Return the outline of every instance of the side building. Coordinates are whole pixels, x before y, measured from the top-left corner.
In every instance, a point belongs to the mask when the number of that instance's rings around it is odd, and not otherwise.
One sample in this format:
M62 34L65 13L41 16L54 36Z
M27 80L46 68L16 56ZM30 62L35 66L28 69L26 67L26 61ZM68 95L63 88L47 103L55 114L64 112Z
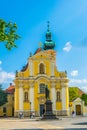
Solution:
M10 83L10 86L5 90L7 94L7 101L4 105L0 106L0 117L4 117L2 116L6 117L10 117L14 116L14 96L15 86L11 84L13 83Z
M52 108L53 112L57 115L66 115L66 117L69 113L69 99L68 84L69 80L67 76L67 72L66 71L62 72L58 71L56 65L56 51L54 50L55 44L52 39L52 35L49 28L49 23L48 26L46 34L46 41L45 41L43 46L37 49L35 53L28 58L28 61L21 71L16 71L16 75L14 80L15 86L15 98L14 111L14 115L17 116L21 111L24 115L25 116L29 116L31 112L34 112L36 116L41 116L43 112L45 101L46 101L45 96L45 86L47 85L49 89L50 93L50 99L52 102Z

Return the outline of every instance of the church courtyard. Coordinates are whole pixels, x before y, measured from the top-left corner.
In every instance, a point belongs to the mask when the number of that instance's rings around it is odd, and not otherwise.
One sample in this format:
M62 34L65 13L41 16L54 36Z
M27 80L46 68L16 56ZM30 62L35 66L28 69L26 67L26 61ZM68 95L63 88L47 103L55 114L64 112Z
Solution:
M50 129L55 130L59 129L60 130L86 130L87 128L87 117L77 116L73 118L71 117L66 117L68 118L63 117L58 120L52 120L38 121L37 118L32 119L26 118L21 119L15 118L0 118L0 130L43 130L47 129L46 130Z

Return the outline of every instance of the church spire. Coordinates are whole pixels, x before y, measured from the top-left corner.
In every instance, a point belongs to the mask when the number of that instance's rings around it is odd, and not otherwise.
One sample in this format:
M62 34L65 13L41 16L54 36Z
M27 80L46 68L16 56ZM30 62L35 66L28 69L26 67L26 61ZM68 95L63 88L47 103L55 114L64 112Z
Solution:
M50 31L49 20L47 23L47 29L46 36L46 40L44 44L44 50L50 49L54 49L55 46L55 42L52 41L52 35Z

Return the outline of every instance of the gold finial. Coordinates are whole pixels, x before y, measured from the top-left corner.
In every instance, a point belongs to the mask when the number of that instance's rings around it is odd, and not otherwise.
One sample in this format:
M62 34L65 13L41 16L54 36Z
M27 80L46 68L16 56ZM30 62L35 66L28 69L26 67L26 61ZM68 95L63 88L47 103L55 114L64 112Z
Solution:
M41 49L42 47L42 42L39 42L38 44Z

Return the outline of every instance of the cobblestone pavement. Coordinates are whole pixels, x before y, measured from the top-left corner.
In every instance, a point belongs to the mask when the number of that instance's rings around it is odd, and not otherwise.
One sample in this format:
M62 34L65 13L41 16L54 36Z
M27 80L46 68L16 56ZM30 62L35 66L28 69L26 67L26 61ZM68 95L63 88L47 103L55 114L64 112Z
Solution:
M47 120L43 121L36 119L38 118L33 119L23 118L25 119L11 118L0 118L0 130L45 130L43 129L50 130L48 129L55 130L87 130L87 117L79 117L71 118L73 117L68 118L70 117L64 118L65 117L61 118L58 120Z

